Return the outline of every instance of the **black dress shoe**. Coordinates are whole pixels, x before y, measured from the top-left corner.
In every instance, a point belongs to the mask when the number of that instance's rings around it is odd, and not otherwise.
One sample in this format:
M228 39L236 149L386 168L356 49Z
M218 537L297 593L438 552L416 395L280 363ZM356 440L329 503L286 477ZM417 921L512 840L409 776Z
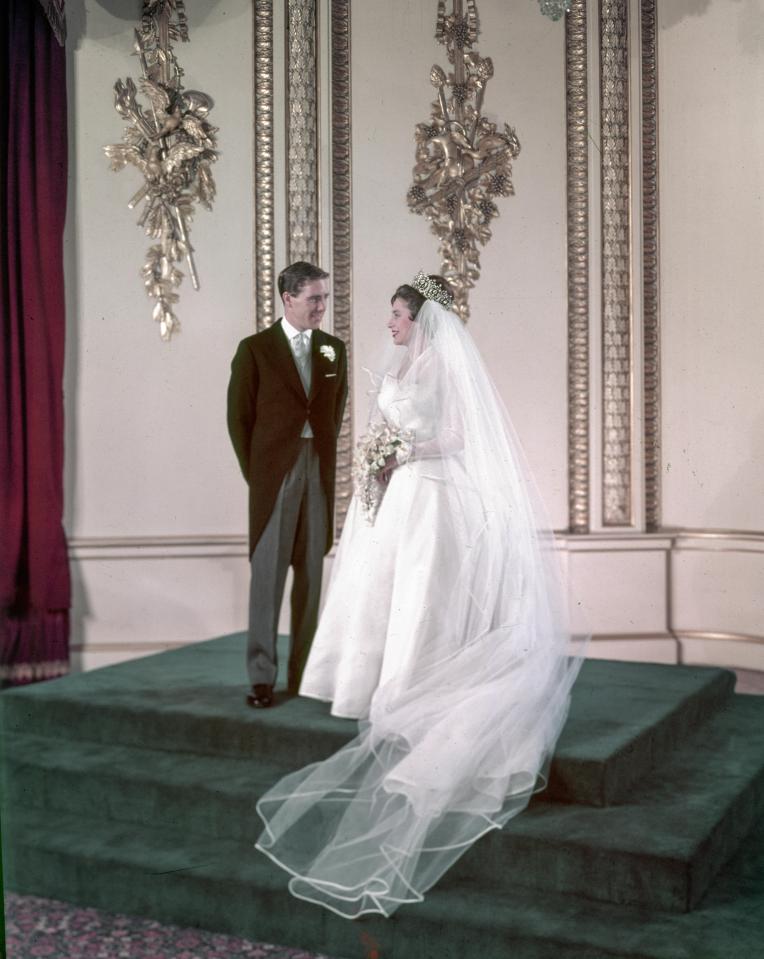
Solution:
M252 692L246 696L247 704L254 708L266 708L272 706L273 702L273 686L266 684L254 684L252 687Z

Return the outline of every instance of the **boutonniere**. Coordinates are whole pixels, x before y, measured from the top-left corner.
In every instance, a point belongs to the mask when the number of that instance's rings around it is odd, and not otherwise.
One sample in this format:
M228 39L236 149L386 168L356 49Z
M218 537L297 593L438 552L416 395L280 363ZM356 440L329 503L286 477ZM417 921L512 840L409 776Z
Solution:
M329 345L324 345L320 347L320 353L325 357L331 362L334 362L336 358L336 353L333 347Z

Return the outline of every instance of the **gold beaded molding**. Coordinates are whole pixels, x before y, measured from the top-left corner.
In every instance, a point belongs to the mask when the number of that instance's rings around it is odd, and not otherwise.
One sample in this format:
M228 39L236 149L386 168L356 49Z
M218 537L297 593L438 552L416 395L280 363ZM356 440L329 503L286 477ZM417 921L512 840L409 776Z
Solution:
M273 0L256 0L254 8L255 164L255 235L254 239L255 259L254 271L256 328L260 331L274 321L274 156L273 129Z
M288 228L286 261L290 263L300 260L319 263L318 119L317 34L317 13L315 0L287 0L287 84L288 90L287 113L287 216Z
M589 365L589 215L587 29L586 0L573 0L566 21L566 113L567 135L567 243L568 347L568 461L569 483L569 530L575 533L588 532L590 522Z
M600 0L600 88L602 231L602 358L603 392L602 465L603 526L623 526L632 524L631 451L632 428L631 257L630 206L628 0Z
M351 383L345 415L338 440L335 509L335 536L339 538L352 494L352 300L352 191L351 168L351 21L350 0L332 0L331 13L331 116L332 248L333 331L346 345Z
M642 73L641 107L642 115L642 286L644 372L643 374L645 521L647 531L659 530L661 521L660 494L661 459L660 408L660 360L658 215L659 209L658 174L658 102L656 24L656 0L641 0L641 45Z
M599 81L588 85L587 0L572 0L566 23L568 307L568 400L569 530L575 534L589 531L591 524L591 460L589 416L590 376L589 282L591 273L587 107L590 94L598 97L601 132L601 251L600 277L602 297L602 526L609 527L643 525L634 515L632 483L633 380L633 333L632 279L642 282L643 440L644 528L650 532L660 528L660 370L656 0L640 0L640 36L630 52L641 59L640 116L629 122L629 5L627 0L600 0L597 6L599 38ZM630 139L636 131L640 137L641 181L635 184L641 192L641 276L632 277Z

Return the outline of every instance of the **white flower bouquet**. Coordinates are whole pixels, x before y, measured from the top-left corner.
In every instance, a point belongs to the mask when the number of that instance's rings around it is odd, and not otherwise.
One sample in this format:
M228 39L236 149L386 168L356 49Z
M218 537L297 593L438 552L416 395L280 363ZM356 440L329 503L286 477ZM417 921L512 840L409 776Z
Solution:
M373 525L386 488L378 478L391 456L395 456L399 464L405 462L411 453L413 437L409 432L397 430L385 422L371 427L367 433L357 442L354 456L352 473L355 492L369 525Z

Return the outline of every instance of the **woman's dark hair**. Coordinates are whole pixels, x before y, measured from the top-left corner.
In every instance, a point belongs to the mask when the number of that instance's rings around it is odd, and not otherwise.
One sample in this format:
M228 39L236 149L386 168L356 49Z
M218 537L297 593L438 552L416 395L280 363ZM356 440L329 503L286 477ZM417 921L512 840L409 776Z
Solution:
M298 261L288 266L278 274L277 284L280 297L286 292L293 296L298 296L306 283L310 281L329 278L329 273L318 267L305 261Z
M396 299L400 299L405 302L410 313L411 319L414 320L419 310L424 303L426 299L421 293L409 284L403 284L397 288L391 298L391 305ZM435 280L453 299L453 291L448 281L440 275L430 274L428 279Z
M425 297L409 284L403 284L397 288L391 298L391 305L396 299L400 299L404 301L410 313L411 319L415 319L417 313L425 301Z

